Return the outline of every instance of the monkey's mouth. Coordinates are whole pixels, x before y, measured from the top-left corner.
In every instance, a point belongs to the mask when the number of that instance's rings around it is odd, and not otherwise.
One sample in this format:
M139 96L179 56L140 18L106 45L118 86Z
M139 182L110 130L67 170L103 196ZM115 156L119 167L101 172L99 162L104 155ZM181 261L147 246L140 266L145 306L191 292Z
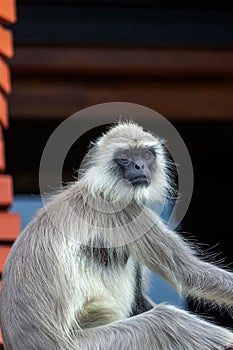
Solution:
M147 187L151 184L150 183L149 179L145 176L140 176L130 179L131 184L134 186L143 186Z

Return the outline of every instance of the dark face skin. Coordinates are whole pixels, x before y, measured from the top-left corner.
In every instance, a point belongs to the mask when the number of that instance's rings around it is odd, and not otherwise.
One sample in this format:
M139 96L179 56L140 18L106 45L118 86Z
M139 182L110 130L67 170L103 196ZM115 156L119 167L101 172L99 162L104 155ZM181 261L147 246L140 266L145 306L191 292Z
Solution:
M121 150L115 154L114 162L116 163L122 175L123 179L127 180L134 186L145 186L145 187L149 186L151 182L151 177L154 170L155 172L155 166L156 154L154 148L137 148L131 149Z

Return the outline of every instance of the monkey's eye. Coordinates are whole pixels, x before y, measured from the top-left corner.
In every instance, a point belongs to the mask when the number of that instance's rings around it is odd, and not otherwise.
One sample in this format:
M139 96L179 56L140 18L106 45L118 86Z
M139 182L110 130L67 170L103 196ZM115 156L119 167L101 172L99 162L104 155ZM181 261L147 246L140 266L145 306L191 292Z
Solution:
M129 159L127 154L125 153L120 153L117 157L116 159L117 163L121 166L126 166L130 163L130 159Z
M128 161L128 157L126 153L123 153L119 155L120 160L124 162L124 161Z
M150 151L146 151L143 155L143 158L146 160L150 160L152 156L152 153Z

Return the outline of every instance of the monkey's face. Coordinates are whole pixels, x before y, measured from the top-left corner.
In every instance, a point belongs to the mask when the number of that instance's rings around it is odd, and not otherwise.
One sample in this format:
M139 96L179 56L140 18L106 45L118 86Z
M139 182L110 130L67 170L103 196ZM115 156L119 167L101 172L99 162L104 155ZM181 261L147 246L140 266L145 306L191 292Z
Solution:
M114 161L116 165L121 174L122 179L129 181L134 187L141 186L147 187L151 185L152 175L155 171L156 165L156 153L153 147L149 147L145 148L139 147L141 148L134 148L122 149L117 152L114 157Z
M166 196L169 186L169 182L167 168L167 163L161 139L144 130L136 124L127 122L120 123L112 128L105 134L98 139L88 157L87 167L84 171L83 179L87 184L92 193L99 193L112 201L126 201L135 200L138 202L150 201L151 202L161 202Z

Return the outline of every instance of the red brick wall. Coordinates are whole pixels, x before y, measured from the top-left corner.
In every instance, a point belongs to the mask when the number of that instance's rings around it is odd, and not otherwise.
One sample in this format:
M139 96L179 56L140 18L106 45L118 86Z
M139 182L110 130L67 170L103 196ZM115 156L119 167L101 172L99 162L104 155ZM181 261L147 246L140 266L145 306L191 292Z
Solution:
M15 0L0 0L0 277L3 270L4 264L12 244L14 240L20 231L20 215L17 213L10 213L8 208L12 205L13 199L13 180L10 175L4 174L5 168L4 136L4 130L9 127L8 116L8 105L7 100L8 96L11 92L11 83L10 68L7 62L7 60L13 56L13 43L12 32L4 27L5 24L15 23L16 19L16 5ZM0 334L0 346L2 343L1 332ZM0 280L0 287L1 285L1 278Z

